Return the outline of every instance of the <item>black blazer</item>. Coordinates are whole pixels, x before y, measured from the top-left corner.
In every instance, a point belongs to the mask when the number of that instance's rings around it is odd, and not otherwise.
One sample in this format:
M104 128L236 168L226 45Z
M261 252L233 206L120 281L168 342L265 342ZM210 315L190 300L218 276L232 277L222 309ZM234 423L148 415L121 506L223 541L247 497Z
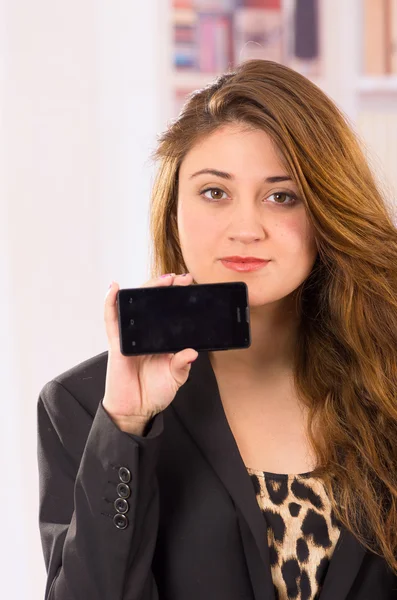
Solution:
M41 391L38 403L38 456L40 487L40 532L48 577L45 600L276 600L270 569L266 524L256 498L253 486L224 413L214 372L207 353L203 351L192 365L188 381L181 387L172 403L152 420L146 434L141 437L122 432L113 422L104 409L101 401L104 396L107 356L106 351L74 367L46 384ZM320 600L377 600L397 598L397 580L383 559L365 550L343 526L320 596ZM127 506L119 497L129 495L127 512L122 516L113 506L117 498L122 511Z

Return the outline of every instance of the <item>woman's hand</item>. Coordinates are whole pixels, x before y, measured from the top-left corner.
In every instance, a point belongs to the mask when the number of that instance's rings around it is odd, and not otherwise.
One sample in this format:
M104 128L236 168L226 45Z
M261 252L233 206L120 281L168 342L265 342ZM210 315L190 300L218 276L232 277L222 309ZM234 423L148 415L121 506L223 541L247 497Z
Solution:
M125 356L120 352L120 343L116 297L120 286L114 281L106 294L104 315L108 344L108 360L106 378L105 393L102 403L104 408L119 428L130 433L142 434L148 422L158 413L165 409L173 400L178 390L187 380L190 369L190 363L196 359L198 354L194 349L188 348L174 354L164 354ZM190 285L193 280L192 276L189 272L186 276L173 274L150 280L141 287L181 285Z

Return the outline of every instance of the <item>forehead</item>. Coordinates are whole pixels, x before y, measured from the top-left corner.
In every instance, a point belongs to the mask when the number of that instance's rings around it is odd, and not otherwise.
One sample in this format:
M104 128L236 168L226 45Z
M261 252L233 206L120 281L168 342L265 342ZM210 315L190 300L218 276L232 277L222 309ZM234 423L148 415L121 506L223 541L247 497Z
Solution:
M276 170L280 171L285 165L284 157L272 139L265 131L237 125L227 125L219 128L199 140L193 146L185 156L181 164L180 169L182 175L188 175L196 169L205 167L234 172L240 172L248 167L253 170L257 168L270 173Z

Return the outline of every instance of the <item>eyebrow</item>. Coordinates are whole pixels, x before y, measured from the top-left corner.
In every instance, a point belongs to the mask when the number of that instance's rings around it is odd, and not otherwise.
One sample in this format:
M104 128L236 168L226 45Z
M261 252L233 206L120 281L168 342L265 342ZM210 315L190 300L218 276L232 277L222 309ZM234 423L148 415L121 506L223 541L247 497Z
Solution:
M193 179L192 178L202 174L210 174L222 178L229 180L233 180L235 178L232 174L222 171L217 170L215 169L205 168L191 175L189 179ZM280 175L278 176L272 176L265 179L265 183L276 183L284 181L292 181L291 177L287 175Z

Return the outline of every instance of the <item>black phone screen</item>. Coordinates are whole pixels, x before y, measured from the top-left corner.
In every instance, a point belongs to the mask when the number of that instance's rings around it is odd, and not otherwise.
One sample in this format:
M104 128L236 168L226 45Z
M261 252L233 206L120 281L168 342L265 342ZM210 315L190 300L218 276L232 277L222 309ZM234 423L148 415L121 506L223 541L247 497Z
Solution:
M186 348L192 348L196 350L221 350L250 347L248 292L246 282L226 282L226 283L198 284L184 286L150 287L120 289L117 296L121 354L128 355L166 353L177 352Z

